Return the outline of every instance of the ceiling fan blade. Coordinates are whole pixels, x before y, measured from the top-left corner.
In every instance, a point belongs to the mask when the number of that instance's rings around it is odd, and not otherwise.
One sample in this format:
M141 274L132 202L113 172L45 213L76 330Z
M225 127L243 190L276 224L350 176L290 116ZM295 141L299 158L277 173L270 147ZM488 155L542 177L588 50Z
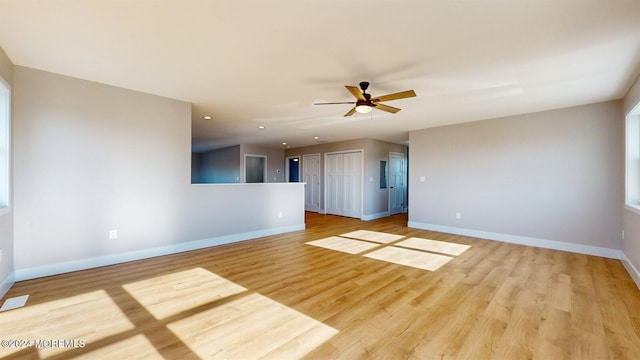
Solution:
M317 103L313 103L313 105L325 105L342 104L354 104L357 102L353 102L354 101L350 102L333 102Z
M344 117L350 116L354 114L356 111L356 107L354 106L351 110L344 115Z
M365 98L358 87L350 86L345 86L347 89L356 99L361 100L366 100Z
M375 109L377 109L389 112L394 114L401 110L402 109L398 108L382 104L378 103L376 103Z
M401 99L411 97L415 97L416 93L412 90L408 90L406 91L399 92L397 93L389 94L373 98L372 101L375 102L387 101Z

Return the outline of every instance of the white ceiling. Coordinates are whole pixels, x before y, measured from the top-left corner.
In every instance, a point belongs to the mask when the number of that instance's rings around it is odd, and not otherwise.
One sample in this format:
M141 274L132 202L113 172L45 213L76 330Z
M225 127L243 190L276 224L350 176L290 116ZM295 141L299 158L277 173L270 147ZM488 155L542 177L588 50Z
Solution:
M0 45L15 64L191 102L193 107L194 150L199 150L251 142L280 148L283 140L292 147L366 137L402 143L408 140L408 131L442 125L531 112L622 98L640 71L640 0L441 0L437 1L347 0L198 0L0 0ZM355 85L364 80L371 82L369 92L375 96L414 88L418 96L386 103L404 109L395 115L376 110L369 114L343 118L351 105L313 106L314 101L353 101L343 85ZM202 115L211 115L213 120L203 120Z

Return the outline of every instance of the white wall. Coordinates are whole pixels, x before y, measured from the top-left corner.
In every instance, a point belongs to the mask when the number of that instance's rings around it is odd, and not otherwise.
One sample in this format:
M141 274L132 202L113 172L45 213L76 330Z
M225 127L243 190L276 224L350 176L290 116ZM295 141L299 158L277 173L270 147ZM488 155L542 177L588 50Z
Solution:
M630 272L639 288L640 288L640 215L632 211L625 209L623 221L625 237L622 242L622 250L624 254L623 262L628 271ZM624 110L626 116L640 101L640 77L638 77L628 92L624 100Z
M303 188L301 184L191 185L191 106L187 103L17 66L14 70L14 94L15 256L16 278L23 279L200 247L304 228L304 211ZM118 229L119 239L109 239L108 234L111 229Z
M623 195L623 118L621 101L609 102L415 131L410 132L409 225L535 245L613 257L618 257L621 241ZM455 219L455 212L461 212L461 219Z
M6 293L13 283L14 259L13 211L10 206L9 212L0 215L0 248L2 251L2 258L0 264L0 298ZM2 48L0 48L0 77L11 86L13 82L13 66L10 60L7 56ZM10 183L9 196L9 201L12 205L12 189ZM11 173L11 164L10 166L10 175Z

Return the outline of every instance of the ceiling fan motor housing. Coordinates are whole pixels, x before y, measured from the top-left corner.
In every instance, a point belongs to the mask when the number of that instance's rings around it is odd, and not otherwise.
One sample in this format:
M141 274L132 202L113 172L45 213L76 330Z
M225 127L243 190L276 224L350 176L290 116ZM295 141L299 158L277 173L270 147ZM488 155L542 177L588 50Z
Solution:
M356 108L358 106L367 106L374 107L377 105L369 100L357 100L356 104Z

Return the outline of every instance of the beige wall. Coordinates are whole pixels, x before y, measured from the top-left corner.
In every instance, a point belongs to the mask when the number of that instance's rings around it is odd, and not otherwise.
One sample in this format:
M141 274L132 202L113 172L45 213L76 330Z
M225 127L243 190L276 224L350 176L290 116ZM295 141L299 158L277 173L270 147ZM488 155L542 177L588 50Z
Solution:
M198 181L193 181L194 177L192 176L192 183L241 183L240 168L240 145L236 145L202 153L195 154L199 160L197 164L192 162L192 170L195 166L198 174Z
M303 188L301 184L265 184L191 185L191 105L184 102L17 66L14 70L15 267L18 280L188 249L304 228L304 207ZM109 239L109 231L114 229L119 231L118 239Z
M278 182L285 182L285 172L284 149L276 149L248 144L240 144L240 177L242 182L244 182L245 176L245 155L261 155L267 157L267 183Z
M191 164L197 168L192 169L193 172L198 173L198 180L193 183L245 183L245 155L257 155L266 157L267 172L266 182L269 183L285 182L285 172L284 149L277 149L249 144L242 144L214 150L195 155L197 163Z
M389 187L382 189L380 187L380 161L389 161L389 153L392 152L403 154L406 160L407 154L407 147L403 145L386 142L374 139L367 139L365 149L365 184L368 184L365 188L365 197L368 201L365 205L365 214L378 214L388 211ZM407 205L406 196L403 202L405 208Z
M428 224L458 229L467 229L492 233L619 250L621 245L623 195L623 118L621 100L602 103L415 131L410 132L410 172L409 223ZM455 212L461 212L461 219L455 219Z
M0 248L2 252L2 260L0 263L0 296L1 298L13 282L14 258L13 212L11 206L9 212L4 214L0 215ZM10 87L13 83L13 66L10 60L7 56L2 48L0 48L0 76ZM10 183L9 196L10 205L12 202L12 190ZM8 171L11 175L11 164Z

